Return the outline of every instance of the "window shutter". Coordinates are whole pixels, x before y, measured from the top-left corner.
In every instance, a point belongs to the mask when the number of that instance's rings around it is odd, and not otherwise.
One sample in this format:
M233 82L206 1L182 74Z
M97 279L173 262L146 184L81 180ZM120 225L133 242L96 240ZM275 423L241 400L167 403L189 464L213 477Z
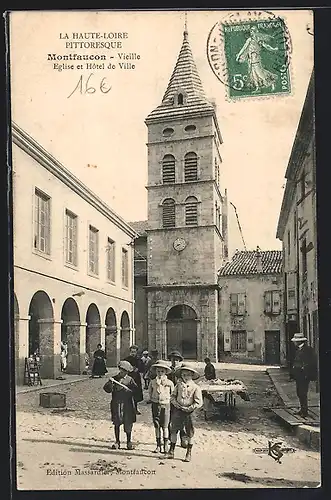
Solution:
M162 211L163 227L167 228L168 227L175 227L175 201L172 199L167 199L163 201Z
M265 308L264 306L265 312L266 314L270 314L272 311L272 301L271 292L265 292L264 298L265 304Z
M242 294L238 294L238 315L245 315L246 311L246 300L245 294L241 293Z
M254 335L254 331L247 331L247 351L251 352L255 350Z
M171 155L166 155L163 160L162 163L162 172L163 182L164 184L168 184L175 183L175 158Z
M194 197L189 197L186 199L185 206L185 224L188 226L197 225L198 223L198 209L197 211L198 204L198 200Z
M280 292L276 291L273 291L272 294L272 310L273 314L280 314L281 309L280 300Z
M238 302L238 299L237 294L231 294L230 297L230 313L234 315L236 315L238 310L237 306Z
M227 352L231 351L231 335L230 331L224 331L224 351L228 351Z
M185 182L196 181L198 178L197 160L197 156L196 153L192 152L186 154L184 160L184 174Z

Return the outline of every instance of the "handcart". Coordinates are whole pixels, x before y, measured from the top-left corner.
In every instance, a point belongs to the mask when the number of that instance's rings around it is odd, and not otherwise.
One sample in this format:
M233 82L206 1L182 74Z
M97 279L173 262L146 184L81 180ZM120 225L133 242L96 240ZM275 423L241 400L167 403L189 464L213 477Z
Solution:
M246 388L241 381L229 381L219 380L211 381L203 380L199 384L202 392L204 417L206 421L216 415L225 419L233 419L235 415L236 403L236 397L239 396L246 401L249 401L249 396Z

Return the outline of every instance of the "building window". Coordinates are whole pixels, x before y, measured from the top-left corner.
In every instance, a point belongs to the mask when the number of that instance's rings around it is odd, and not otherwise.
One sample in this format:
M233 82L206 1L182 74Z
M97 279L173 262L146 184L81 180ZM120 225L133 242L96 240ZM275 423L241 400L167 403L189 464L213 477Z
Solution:
M294 233L293 231L294 237L294 244L296 244L297 236L297 213L295 210L294 215Z
M128 288L128 252L126 249L122 248L122 285L127 288Z
M289 230L287 233L287 243L288 247L287 250L288 256L290 256L291 250L291 235Z
M37 189L35 189L35 219L34 242L34 248L39 251L46 254L50 255L50 197L43 193Z
M185 222L186 226L196 226L198 223L198 201L196 197L192 196L191 196L186 199L185 204Z
M77 216L69 210L65 210L65 253L66 263L70 264L74 266L77 266L77 223Z
M246 297L245 293L232 293L230 296L230 313L233 315L241 316L246 314Z
M243 330L238 330L240 331L231 331L231 352L245 352L247 349L247 332Z
M184 98L183 94L179 93L178 96L177 101L178 105L183 105L184 103Z
M280 297L280 292L278 291L267 291L264 296L265 310L265 314L269 314L276 315L280 314L281 310Z
M162 207L162 220L163 226L164 228L168 228L175 227L176 223L175 216L175 202L173 199L169 198L164 200Z
M184 176L185 182L189 182L196 181L198 178L198 159L196 153L192 152L185 154L184 161Z
M115 282L115 242L109 238L107 240L107 279L112 282Z
M89 272L94 273L92 274L98 275L99 267L98 257L99 247L99 230L94 227L90 225L89 228Z
M166 184L171 184L175 183L175 159L173 155L165 155L162 162L162 175L163 183Z

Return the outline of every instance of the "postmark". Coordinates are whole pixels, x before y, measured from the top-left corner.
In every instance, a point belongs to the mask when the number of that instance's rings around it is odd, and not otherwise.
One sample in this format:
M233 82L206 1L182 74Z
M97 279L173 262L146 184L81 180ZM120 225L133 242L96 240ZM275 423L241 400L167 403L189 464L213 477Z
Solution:
M283 18L267 11L258 11L250 12L242 12L232 13L222 19L213 26L209 34L207 42L207 55L210 67L215 75L227 88L228 97L232 100L257 97L264 97L290 94L292 89L291 82L290 62L292 49L290 34Z

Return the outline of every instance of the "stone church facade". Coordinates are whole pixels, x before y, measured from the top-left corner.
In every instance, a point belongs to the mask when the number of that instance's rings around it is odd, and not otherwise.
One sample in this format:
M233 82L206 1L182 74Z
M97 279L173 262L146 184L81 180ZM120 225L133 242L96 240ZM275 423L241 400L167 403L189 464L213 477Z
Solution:
M140 236L135 243L135 314L136 342L142 347L150 349L156 348L164 359L173 348L181 350L186 359L202 359L207 356L216 361L218 349L217 341L219 288L218 283L218 271L228 258L227 196L219 182L222 160L220 152L222 138L218 123L215 105L206 98L192 54L186 29L182 45L175 67L160 105L149 114L145 121L148 131L148 220L131 224Z

